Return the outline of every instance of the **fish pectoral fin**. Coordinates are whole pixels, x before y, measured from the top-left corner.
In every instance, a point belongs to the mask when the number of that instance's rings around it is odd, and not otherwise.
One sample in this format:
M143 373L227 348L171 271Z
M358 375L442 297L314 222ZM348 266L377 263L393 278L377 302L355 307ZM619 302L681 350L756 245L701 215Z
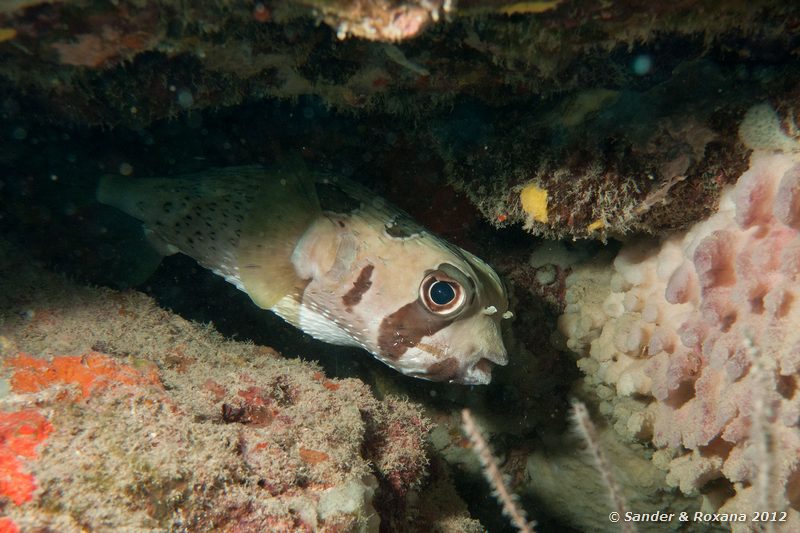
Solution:
M155 250L158 253L162 256L169 256L180 252L180 249L166 241L155 232L144 226L143 231L148 242Z
M278 174L263 183L253 204L253 208L242 225L242 231L236 252L239 277L245 290L254 302L262 308L271 309L285 296L296 293L304 287L307 281L296 268L292 260L296 247L308 230L320 216L321 212L311 183L300 172L288 174Z
M325 277L332 283L342 279L351 273L352 267L357 251L355 240L349 233L341 231L337 223L326 216L320 216L312 224L299 241L292 255L292 262L297 273L304 279L311 279Z

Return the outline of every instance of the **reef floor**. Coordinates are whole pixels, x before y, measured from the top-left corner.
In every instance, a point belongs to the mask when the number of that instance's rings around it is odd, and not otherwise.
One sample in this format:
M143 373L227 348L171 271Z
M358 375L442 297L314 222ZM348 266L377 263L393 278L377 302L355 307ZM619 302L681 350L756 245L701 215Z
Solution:
M0 531L364 531L393 530L482 531L480 523L471 519L443 468L430 468L425 438L432 424L419 405L392 395L379 400L357 379L328 379L315 363L286 359L269 347L224 339L210 326L193 323L156 306L151 298L139 293L78 286L62 276L49 273L16 248L0 244L0 341L2 349L0 403Z

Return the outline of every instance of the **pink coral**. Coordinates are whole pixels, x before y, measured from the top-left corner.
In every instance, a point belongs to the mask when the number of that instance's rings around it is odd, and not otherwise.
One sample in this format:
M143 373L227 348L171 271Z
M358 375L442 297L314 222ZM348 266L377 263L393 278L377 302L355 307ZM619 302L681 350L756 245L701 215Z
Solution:
M651 439L656 446L670 451L667 481L690 493L700 489L711 479L727 479L738 494L721 507L728 512L745 512L757 508L759 503L790 510L795 521L800 503L795 486L800 484L800 393L797 373L800 366L800 161L797 154L755 152L749 169L723 197L718 214L659 244L641 243L625 246L615 260L612 273L586 269L568 280L568 305L560 324L571 348L582 356L578 363L592 386L614 385L617 396L608 401L606 412L616 413L620 398L636 394L641 410L634 424L629 420L622 425L631 436ZM611 290L591 297L588 283L603 284Z

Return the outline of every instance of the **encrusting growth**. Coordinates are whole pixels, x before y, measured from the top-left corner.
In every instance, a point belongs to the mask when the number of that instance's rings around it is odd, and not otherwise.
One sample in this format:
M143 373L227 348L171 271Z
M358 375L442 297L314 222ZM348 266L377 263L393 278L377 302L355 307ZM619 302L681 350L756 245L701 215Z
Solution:
M516 495L507 486L502 473L486 441L476 423L469 409L462 409L462 427L465 434L469 439L475 452L479 458L483 468L484 476L493 488L493 493L503 508L503 512L521 533L534 533L535 522L528 522L524 511L518 504Z

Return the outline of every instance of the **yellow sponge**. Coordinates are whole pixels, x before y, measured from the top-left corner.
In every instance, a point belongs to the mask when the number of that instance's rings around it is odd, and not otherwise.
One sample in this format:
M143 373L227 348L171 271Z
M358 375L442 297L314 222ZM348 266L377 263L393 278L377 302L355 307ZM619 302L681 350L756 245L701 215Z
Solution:
M539 222L546 223L548 219L548 194L546 190L539 187L532 183L521 190L520 195L523 210L531 216L535 221Z
M596 230L605 228L605 222L602 218L596 220L587 226L587 231L591 233L592 232L596 231Z

